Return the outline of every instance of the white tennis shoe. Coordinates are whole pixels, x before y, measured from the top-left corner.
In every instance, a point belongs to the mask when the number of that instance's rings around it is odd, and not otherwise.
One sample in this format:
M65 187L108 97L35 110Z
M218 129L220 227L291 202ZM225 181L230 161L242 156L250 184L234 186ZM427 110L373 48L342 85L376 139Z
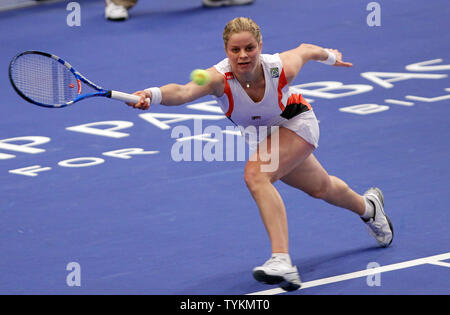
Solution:
M226 6L241 5L245 5L250 4L254 2L254 0L203 0L203 5L206 7L215 7Z
M393 237L393 227L391 222L387 216L384 211L384 197L380 189L372 187L365 192L363 197L373 204L374 208L374 217L367 220L363 220L367 226L368 233L373 236L380 245L384 247L388 247L392 243Z
M110 0L105 0L105 18L109 20L116 21L122 21L127 20L129 16L128 14L128 10L123 6L117 5Z
M297 267L291 265L284 260L276 257L272 257L267 261L265 262L263 266L258 266L253 269L253 275L256 280L263 283L268 284L279 284L281 288L287 291L293 291L299 289L301 286L301 282L300 277L298 273Z

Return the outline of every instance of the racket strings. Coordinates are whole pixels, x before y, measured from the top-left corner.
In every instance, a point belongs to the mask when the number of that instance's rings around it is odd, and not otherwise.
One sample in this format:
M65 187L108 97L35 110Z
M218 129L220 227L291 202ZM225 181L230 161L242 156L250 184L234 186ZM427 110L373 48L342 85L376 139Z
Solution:
M69 102L76 98L78 94L78 85L77 80L73 73L65 66L52 58L35 54L25 54L16 59L11 69L11 76L15 85L25 96L34 101L43 104L61 105Z

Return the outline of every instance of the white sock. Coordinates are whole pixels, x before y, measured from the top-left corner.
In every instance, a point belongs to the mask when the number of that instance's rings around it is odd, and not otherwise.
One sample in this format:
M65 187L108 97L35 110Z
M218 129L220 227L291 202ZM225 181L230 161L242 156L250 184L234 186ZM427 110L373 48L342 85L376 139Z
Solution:
M365 212L361 217L362 219L367 220L368 220L374 216L374 207L372 203L365 197L364 197L366 208L365 207Z
M272 253L272 257L276 257L279 258L287 263L291 266L292 266L292 261L291 263L290 255L287 253Z

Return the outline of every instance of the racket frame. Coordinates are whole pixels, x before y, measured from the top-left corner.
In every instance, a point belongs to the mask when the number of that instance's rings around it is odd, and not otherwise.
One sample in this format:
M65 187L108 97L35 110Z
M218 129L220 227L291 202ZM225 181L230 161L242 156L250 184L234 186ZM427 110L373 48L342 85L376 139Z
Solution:
M22 98L31 103L40 106L50 108L62 108L87 98L101 96L115 99L127 102L133 102L137 103L139 100L138 96L121 92L103 89L103 88L89 80L79 72L74 69L72 65L58 56L49 53L33 50L25 51L16 55L11 61L9 67L9 79L14 89ZM24 94L16 85L12 77L12 68L16 60L20 57L27 54L36 54L51 58L63 65L75 76L78 86L77 96L72 100L63 104L46 104L35 101ZM82 86L81 81L97 91L91 93L81 94Z

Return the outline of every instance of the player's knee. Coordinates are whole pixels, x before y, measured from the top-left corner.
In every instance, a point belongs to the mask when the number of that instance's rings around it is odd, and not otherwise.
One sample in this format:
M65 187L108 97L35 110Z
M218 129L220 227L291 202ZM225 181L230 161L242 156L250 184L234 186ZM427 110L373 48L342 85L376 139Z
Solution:
M269 174L262 172L258 163L247 163L244 170L244 180L248 188L251 190L257 189L261 184L268 182L270 182Z
M327 197L331 187L331 181L328 177L321 181L321 183L306 193L312 197L317 199L321 199L325 200Z

